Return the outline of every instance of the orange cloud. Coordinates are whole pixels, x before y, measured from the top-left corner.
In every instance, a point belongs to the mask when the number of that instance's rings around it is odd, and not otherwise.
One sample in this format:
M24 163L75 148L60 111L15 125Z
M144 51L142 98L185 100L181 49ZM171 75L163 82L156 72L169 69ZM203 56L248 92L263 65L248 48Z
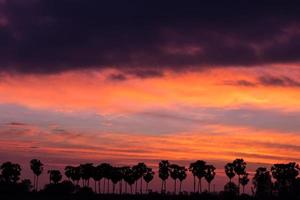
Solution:
M1 154L7 152L25 155L35 155L40 157L47 156L54 157L75 158L79 160L113 160L125 163L128 159L137 161L142 160L158 160L162 159L177 160L191 160L202 159L211 161L215 160L220 161L230 161L237 157L242 157L249 162L258 163L273 163L280 162L299 161L300 153L300 146L294 145L300 143L300 136L295 133L287 133L283 134L275 132L258 131L250 128L215 125L211 126L206 126L197 132L187 133L176 133L164 135L155 135L115 133L75 133L65 132L60 134L42 131L37 131L33 135L31 131L21 131L9 128L1 130L1 149L0 147ZM6 134L12 135L19 132L19 137L2 137Z
M176 109L178 105L213 107L237 107L243 105L248 105L266 108L280 108L290 110L300 109L300 93L298 88L288 88L259 86L257 87L249 87L225 84L226 81L246 80L251 81L255 81L257 74L271 73L275 75L279 73L276 67L272 67L267 70L261 71L257 68L238 68L216 69L204 72L191 72L178 74L166 71L164 77L159 77L147 79L130 78L125 81L111 81L107 79L108 75L115 71L109 70L100 72L94 71L85 71L67 72L56 75L12 75L14 76L4 75L0 84L0 103L10 103L24 105L25 107L66 111L89 110L95 110L102 113L121 113L140 111L148 108L159 107ZM287 72L281 69L281 74L286 74Z

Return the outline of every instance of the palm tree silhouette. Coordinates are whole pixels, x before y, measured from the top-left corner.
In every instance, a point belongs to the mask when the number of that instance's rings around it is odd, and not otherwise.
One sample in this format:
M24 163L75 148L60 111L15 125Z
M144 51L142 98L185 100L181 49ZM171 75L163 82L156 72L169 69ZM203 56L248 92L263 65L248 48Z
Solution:
M225 173L229 179L229 182L233 181L232 180L233 177L234 179L235 173L234 168L234 164L232 163L227 163L224 168L225 168Z
M138 165L135 165L132 167L133 173L132 175L135 183L135 194L137 194L137 193L138 187L137 189L138 185L138 181L140 177L140 170Z
M238 182L239 194L240 192L240 176L246 173L246 162L244 160L240 158L241 159L236 159L233 161L234 169L235 172L238 176Z
M168 179L169 175L169 167L170 165L168 160L162 160L161 162L160 160L159 167L159 178L162 180L161 193L165 193L167 190L166 180Z
M188 170L184 167L180 167L179 169L178 178L180 182L179 193L181 193L182 185L183 180L185 180L187 176L186 171Z
M106 184L105 180L106 178L107 182L107 193L109 193L109 182L111 178L111 175L113 167L109 164L107 163L103 163L102 162L101 167L103 170L104 179L103 188L104 194L105 192L106 187L105 182Z
M79 182L81 178L81 168L82 167L78 166L73 168L73 172L71 178L75 183L76 180L76 185L79 185Z
M176 194L176 181L178 178L180 167L179 166L175 164L172 164L169 166L170 176L174 181L174 194Z
M248 173L244 173L240 179L239 180L240 184L241 182L242 188L242 189L243 194L245 190L244 190L246 185L248 184L249 180L248 176L249 174Z
M132 186L135 182L134 172L132 168L128 167L125 169L124 170L124 181L130 186L131 194L133 194L133 191ZM126 191L127 193L127 189L126 187Z
M146 191L149 192L149 191L148 187L150 182L152 181L154 177L154 173L151 168L147 168L147 170L143 177L143 178L146 183Z
M61 172L58 170L48 170L49 177L50 183L50 185L52 181L54 184L58 184L61 180L62 178Z
M126 166L122 166L124 167L119 167L119 170L121 174L121 180L119 182L119 194L122 194L123 190L123 180L125 181L125 174L126 170L130 167ZM125 184L126 192L127 194L127 186L126 181Z
M89 187L89 181L91 177L92 179L94 168L94 167L92 163L88 163L84 164L81 164L80 167L81 178L82 178L84 188L85 186Z
M42 174L43 170L43 164L40 160L36 159L32 159L30 162L30 167L34 174L34 177L33 186L36 191L38 190L38 179L41 174Z
M256 197L263 199L267 199L267 197L271 195L272 191L272 178L269 171L264 167L260 167L256 169L256 172L253 178L253 183L255 190L255 197Z
M131 168L129 166L126 166L122 167L122 172L125 188L125 194L129 193L128 192L127 187L127 185L129 185L128 181L128 177L126 177L130 174Z
M122 180L122 175L120 170L121 169L117 167L113 167L111 171L111 173L110 177L113 184L113 195L115 192L115 187L118 182Z
M74 172L74 167L72 166L68 166L70 165L66 166L64 170L65 170L65 176L69 179L67 180L72 180L73 182L72 176Z
M104 176L103 169L101 165L97 165L99 166L94 167L94 169L92 177L95 183L95 191L97 194L97 182L98 184L98 193L100 193L100 182L101 180Z
M274 164L271 168L272 175L275 180L276 178L276 183L278 187L278 191L280 195L286 195L289 191L290 186L294 183L299 173L299 168L298 164L294 163L295 162L291 162L287 164Z
M196 175L197 179L198 177L198 192L202 193L202 178L205 176L206 162L202 160L197 160L197 161L191 164L190 168L192 169L192 173L195 174L194 179Z
M212 165L206 165L205 171L205 175L204 176L206 180L208 183L208 192L210 192L211 181L213 180L216 174L215 170L216 168Z
M18 164L10 162L4 162L1 166L0 168L1 170L0 180L7 184L16 184L19 179L20 179L21 171L21 166Z
M193 184L194 194L196 191L196 180L197 170L195 162L193 163L191 163L189 167L189 171L192 173L193 177Z
M142 180L143 182L143 177L147 171L147 165L146 167L145 163L138 163L135 167L134 165L137 175L137 180L140 179L140 193L142 194L143 189Z

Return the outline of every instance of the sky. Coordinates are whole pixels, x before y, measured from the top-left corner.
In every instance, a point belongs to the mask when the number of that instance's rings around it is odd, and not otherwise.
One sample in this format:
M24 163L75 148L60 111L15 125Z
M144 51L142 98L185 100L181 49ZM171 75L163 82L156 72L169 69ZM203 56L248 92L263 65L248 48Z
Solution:
M26 176L31 176L28 165L31 158L41 159L47 169L62 169L66 165L87 162L99 163L109 162L115 165L132 165L142 161L157 170L158 160L165 159L186 166L191 162L200 159L215 165L218 169L214 184L219 191L227 180L223 172L223 166L236 158L243 158L248 164L248 170L251 175L258 166L269 166L274 163L300 161L300 7L299 3L282 1L204 1L138 1L114 0L107 2L92 0L87 1L81 0L0 0L0 163L8 160L21 163ZM160 188L156 178L152 188ZM185 190L192 189L188 183ZM48 180L45 172L44 183Z

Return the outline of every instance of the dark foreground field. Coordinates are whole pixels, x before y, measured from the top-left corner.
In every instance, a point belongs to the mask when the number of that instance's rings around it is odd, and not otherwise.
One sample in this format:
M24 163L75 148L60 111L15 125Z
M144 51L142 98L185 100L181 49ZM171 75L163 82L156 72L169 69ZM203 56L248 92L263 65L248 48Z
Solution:
M275 196L255 197L247 194L243 194L239 196L224 192L220 192L218 193L213 193L191 194L180 194L176 195L155 193L149 194L134 194L136 195L124 194L120 195L116 194L96 194L92 193L70 194L56 194L36 193L12 194L0 194L0 200L20 200L24 199L41 200L279 200L300 199L300 197L292 196L286 195L288 196L282 197Z
M26 194L21 194L23 195L15 194L4 194L0 195L0 200L15 200L13 199L19 200L23 199L42 200L202 200L225 200L238 199L245 200L256 199L248 195L242 195L239 197L234 197L229 195L219 194L212 194L190 195L166 195L156 194L134 195L120 195L106 194L102 195L96 194L83 194L61 195L55 195L37 194L30 193Z

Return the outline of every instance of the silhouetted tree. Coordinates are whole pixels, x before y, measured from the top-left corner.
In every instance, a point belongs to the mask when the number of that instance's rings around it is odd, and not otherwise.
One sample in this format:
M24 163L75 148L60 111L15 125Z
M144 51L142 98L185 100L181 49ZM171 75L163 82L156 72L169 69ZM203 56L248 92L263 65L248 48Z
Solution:
M271 195L272 191L272 181L270 173L267 169L268 168L260 167L256 169L256 172L253 178L253 183L255 191L255 196L262 199L266 198Z
M109 177L111 177L112 169L113 168L110 164L106 163L102 163L101 166L103 169L104 179L103 188L104 194L105 192L106 187L105 182L105 178L107 181L107 193L109 193L109 182L111 178Z
M119 167L119 170L121 174L121 180L119 182L119 194L122 194L123 190L123 180L125 181L125 174L126 170L130 167L126 166L122 166L124 167ZM125 182L126 193L127 193L127 183Z
M187 176L186 171L188 170L184 167L180 167L178 175L178 178L180 182L179 193L181 193L182 188L182 184L183 180L185 180Z
M65 174L69 181L70 179L74 184L78 185L78 183L81 177L81 171L80 166L76 167L72 166L66 166L65 169Z
M65 170L65 176L69 179L67 180L71 180L74 181L71 179L73 172L74 174L74 167L72 166L66 166L64 170Z
M236 197L238 194L238 190L239 190L237 185L233 182L228 182L228 183L224 185L224 190L226 197L225 199L236 199Z
M100 193L100 182L101 180L104 176L104 170L101 164L95 167L94 168L93 174L92 177L95 183L95 191L97 194L97 182L98 184L98 193Z
M175 164L171 164L169 167L169 170L170 176L174 181L174 194L176 194L176 181L177 181L180 169L180 166L179 166Z
M195 194L196 191L196 180L197 170L195 162L194 163L190 163L189 170L192 174L193 176L193 190Z
M245 193L244 190L245 192L245 186L248 184L249 180L248 175L250 174L246 173L244 174L243 174L241 178L240 177L239 181L242 186L242 192Z
M143 163L138 163L137 165L133 167L136 174L137 181L138 180L140 180L140 192L142 195L143 188L142 183L143 177L147 171L147 166Z
M149 191L148 187L150 182L152 181L154 177L154 173L151 168L147 168L147 170L143 177L143 178L146 183L146 191L148 192Z
M197 160L193 165L193 167L196 173L196 175L198 179L198 192L202 193L202 177L203 179L205 175L206 163L206 162L202 160Z
M272 175L275 180L276 178L276 183L278 191L279 191L280 195L283 195L287 194L299 173L299 168L297 164L292 162L291 163L285 164L274 164L271 168Z
M32 187L31 182L29 179L25 179L23 180L22 180L19 186L20 186L20 192L26 193L30 192L30 191Z
M8 162L6 162L2 164L0 168L1 170L1 178L4 183L9 184L16 184L17 182L20 178L21 172L21 168L19 164Z
M216 168L212 165L206 165L205 171L205 175L204 176L206 180L208 183L208 192L210 192L211 181L213 180L216 174L215 170Z
M48 170L49 177L50 183L50 185L52 181L54 184L58 184L61 180L62 178L61 172L58 170Z
M126 195L128 193L127 186L129 185L127 181L127 177L126 176L128 175L128 171L132 169L128 166L123 166L122 169L122 174L124 182L125 190Z
M227 163L224 168L225 168L225 173L229 179L229 182L233 181L232 180L233 177L234 179L235 173L234 169L235 167L233 163Z
M233 161L234 169L235 172L238 176L238 182L239 194L240 192L240 176L246 173L246 162L242 159L236 159Z
M34 174L34 181L33 186L35 190L38 190L38 179L41 174L42 174L43 170L43 164L40 160L36 159L32 159L30 162L30 167Z
M166 192L167 188L166 181L168 179L169 175L169 165L170 167L169 161L165 160L161 160L163 161L160 161L159 166L159 177L162 181L161 191L162 193Z
M115 187L117 183L121 180L122 180L122 175L120 170L121 169L117 167L113 167L111 171L111 175L110 177L113 184L113 193L115 193Z
M74 168L73 171L71 178L75 183L76 181L76 185L79 185L79 182L81 178L81 170L80 166L78 166Z
M92 179L94 168L94 167L92 163L88 163L84 164L81 164L80 167L81 178L82 178L84 188L85 186L89 187L89 181L91 177Z
M124 181L130 186L131 194L133 193L132 185L133 185L135 181L134 172L132 168L129 167L125 169L124 172Z
M135 183L135 194L137 194L138 190L138 181L140 177L140 170L138 165L135 165L132 167L133 173L132 175Z

